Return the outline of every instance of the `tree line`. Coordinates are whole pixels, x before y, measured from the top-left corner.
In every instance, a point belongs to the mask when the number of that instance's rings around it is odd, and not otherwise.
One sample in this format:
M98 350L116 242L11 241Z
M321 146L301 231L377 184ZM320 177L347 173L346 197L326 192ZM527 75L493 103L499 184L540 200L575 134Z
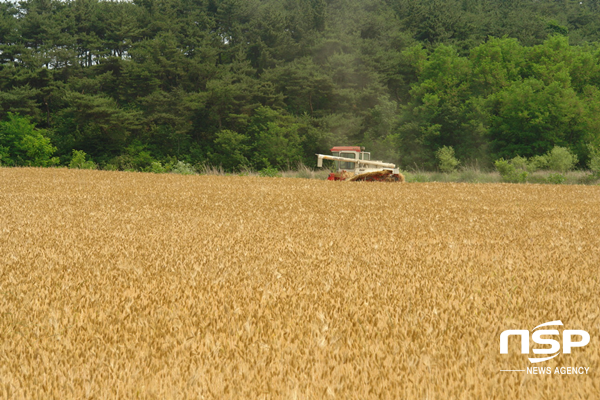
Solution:
M583 167L591 151L600 144L600 28L600 1L494 0L136 0L129 2L87 0L29 0L16 3L0 2L0 163L6 165L33 165L36 153L41 165L68 165L82 150L102 168L147 170L154 162L220 165L227 170L294 167L298 163L315 165L317 152L327 152L332 145L363 145L377 157L404 167L437 168L436 151L451 147L463 165L473 162L490 167L498 158L535 157L559 146L572 150Z

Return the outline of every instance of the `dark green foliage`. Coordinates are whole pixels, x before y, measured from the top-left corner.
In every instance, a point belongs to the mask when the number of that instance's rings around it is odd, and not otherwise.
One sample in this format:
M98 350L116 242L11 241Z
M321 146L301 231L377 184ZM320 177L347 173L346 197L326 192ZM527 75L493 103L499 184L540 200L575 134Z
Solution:
M588 166L592 172L595 176L600 176L600 148L591 144L588 144L588 146L590 157L588 162Z
M575 153L580 167L597 164L588 143L600 144L600 10L597 2L433 0L138 0L131 2L28 0L18 3L0 2L0 117L12 124L17 112L44 130L33 130L36 145L28 149L2 144L3 165L51 165L54 152L64 166L72 162L74 149L86 153L103 168L157 171L189 171L188 165L216 165L228 171L283 169L302 163L314 167L316 152L327 152L332 145L362 145L372 152L374 157L409 167L437 168L436 150L451 147L463 165L476 164L491 168L497 158L540 157L558 145ZM47 150L32 157L33 147Z
M252 154L253 166L257 168L268 168L273 167L280 168L298 164L301 160L301 138L299 134L299 127L293 118L286 116L275 110L265 107L260 107L255 112L248 126L247 131L254 145L252 149Z
M243 134L228 130L222 130L215 135L214 146L216 153L211 158L212 164L221 166L227 170L232 170L249 166L250 162L248 158L251 157L249 138Z

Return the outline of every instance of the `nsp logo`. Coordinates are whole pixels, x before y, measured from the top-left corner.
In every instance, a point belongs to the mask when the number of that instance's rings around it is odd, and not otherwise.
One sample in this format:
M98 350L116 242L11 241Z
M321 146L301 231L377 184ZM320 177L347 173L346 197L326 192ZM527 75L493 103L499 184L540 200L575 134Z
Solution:
M559 331L555 329L551 329L537 330L540 328L548 326L561 326L564 324L559 320L541 324L533 328L532 340L536 343L542 345L550 345L551 348L533 349L533 353L542 355L553 354L551 356L539 358L529 358L530 363L537 363L549 360L557 356L560 351L561 345L558 340L547 338L542 338L542 336L560 336ZM570 354L573 347L583 347L590 342L590 337L589 333L583 330L563 330L562 342L563 353ZM500 354L508 354L508 338L513 335L517 336L521 336L521 354L528 354L530 353L529 344L530 332L526 330L506 330L501 333L500 338ZM578 336L582 338L578 341L573 340Z

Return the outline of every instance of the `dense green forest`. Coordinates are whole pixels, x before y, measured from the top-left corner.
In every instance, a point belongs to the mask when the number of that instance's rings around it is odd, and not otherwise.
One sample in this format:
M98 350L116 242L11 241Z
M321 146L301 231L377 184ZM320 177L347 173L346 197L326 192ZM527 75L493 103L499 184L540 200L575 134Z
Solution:
M600 0L135 0L131 2L30 0L17 3L0 2L0 164L26 165L37 156L39 165L69 164L74 150L82 150L103 168L145 169L154 161L222 165L226 170L294 167L299 162L314 166L317 152L327 152L332 145L364 145L376 158L398 163L403 167L436 168L436 150L450 145L463 165L476 162L481 166L492 166L494 159L542 155L557 145L571 149L584 167L592 145L600 145Z

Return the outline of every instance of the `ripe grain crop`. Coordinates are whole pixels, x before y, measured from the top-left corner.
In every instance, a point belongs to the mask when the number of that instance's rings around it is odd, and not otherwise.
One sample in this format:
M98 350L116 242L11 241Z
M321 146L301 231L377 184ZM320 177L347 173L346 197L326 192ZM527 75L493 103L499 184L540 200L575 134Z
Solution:
M13 399L238 398L273 398L540 399L600 399L600 305L600 187L492 184L397 184L332 182L285 178L190 176L56 169L0 169L0 397ZM591 336L590 344L546 362L543 366L589 366L588 375L545 376L499 370L529 365L516 340L510 342L510 355L499 355L499 335L505 329L527 329L560 318L567 329L585 329Z

